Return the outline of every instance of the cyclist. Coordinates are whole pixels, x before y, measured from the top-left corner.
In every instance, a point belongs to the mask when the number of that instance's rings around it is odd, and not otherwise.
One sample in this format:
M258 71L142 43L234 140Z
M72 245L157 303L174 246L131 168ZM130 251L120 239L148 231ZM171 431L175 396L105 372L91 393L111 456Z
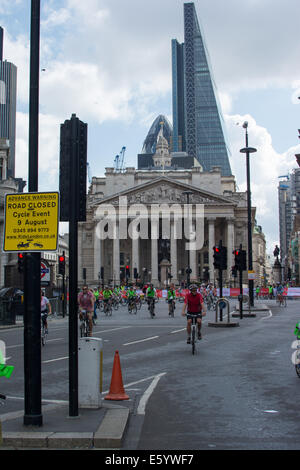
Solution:
M175 310L175 307L176 293L174 284L172 283L169 288L168 290L167 297L168 302L169 306L169 315L171 315L172 303L174 302L173 310Z
M107 286L106 285L103 291L104 311L105 310L108 303L111 302L113 295L113 293L111 289Z
M127 295L128 303L129 307L131 303L135 303L137 298L137 294L135 288L132 286L131 285L127 291Z
M281 283L280 282L277 286L277 298L279 302L282 302L283 301L283 297L284 289Z
M78 301L80 312L80 317L82 320L82 311L85 309L89 324L89 336L92 336L93 322L94 308L95 298L93 293L89 290L87 285L84 285L82 291L79 293L78 297Z
M191 285L189 289L190 289L190 293L187 294L185 300L182 312L183 316L187 315L187 343L190 344L191 342L191 327L192 319L188 314L197 315L198 337L199 341L202 337L201 332L202 320L202 316L206 315L203 298L201 294L197 292L197 285ZM187 314L185 313L187 308Z
M48 334L48 329L47 316L52 313L51 306L49 299L43 295L45 294L43 292L41 289L41 317L46 329L46 333Z
M152 282L147 289L146 293L146 297L148 304L148 310L150 310L150 302L153 302L153 316L155 316L154 310L156 294L156 289L154 288Z
M294 332L294 333L297 337L298 340L300 340L300 323L299 321L296 325Z

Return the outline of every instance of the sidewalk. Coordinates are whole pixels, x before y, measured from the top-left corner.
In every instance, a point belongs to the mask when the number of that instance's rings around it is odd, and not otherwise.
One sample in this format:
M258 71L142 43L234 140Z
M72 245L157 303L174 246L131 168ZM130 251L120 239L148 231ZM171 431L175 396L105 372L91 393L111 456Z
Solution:
M130 411L129 407L103 400L102 405L99 409L79 409L79 417L69 417L69 405L45 405L42 410L43 420L43 424L41 427L35 426L23 426L23 412L11 413L1 415L2 437L3 445L0 444L0 450L21 449L120 449L129 419Z
M100 408L96 409L79 408L79 417L69 417L69 406L67 402L60 404L46 404L42 406L43 426L23 426L24 411L4 413L6 407L1 407L0 422L0 450L25 449L121 449L130 414L130 407L134 400L125 401L104 400L103 394ZM0 325L0 329L6 329L23 327L23 319L14 325ZM68 317L54 316L48 319L53 323L68 321ZM2 429L2 447L1 444L1 427Z

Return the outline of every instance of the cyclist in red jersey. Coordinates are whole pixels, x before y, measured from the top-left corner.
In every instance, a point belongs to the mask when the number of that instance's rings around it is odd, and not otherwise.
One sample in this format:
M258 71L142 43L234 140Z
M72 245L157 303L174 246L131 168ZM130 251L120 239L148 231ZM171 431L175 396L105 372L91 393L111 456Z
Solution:
M197 285L191 285L189 289L190 289L190 293L187 294L185 300L182 312L182 315L185 316L186 314L186 308L187 310L187 343L189 344L191 341L191 325L192 321L191 316L189 319L189 314L197 315L198 339L202 339L201 332L202 320L202 316L205 316L206 314L203 298L201 294L197 292Z

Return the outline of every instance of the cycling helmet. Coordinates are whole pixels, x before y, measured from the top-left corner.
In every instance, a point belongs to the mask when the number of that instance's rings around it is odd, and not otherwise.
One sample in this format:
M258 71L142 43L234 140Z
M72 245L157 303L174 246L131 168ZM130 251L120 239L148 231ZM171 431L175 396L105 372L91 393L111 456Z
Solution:
M189 286L189 290L191 291L192 290L197 290L198 289L197 285L193 284Z

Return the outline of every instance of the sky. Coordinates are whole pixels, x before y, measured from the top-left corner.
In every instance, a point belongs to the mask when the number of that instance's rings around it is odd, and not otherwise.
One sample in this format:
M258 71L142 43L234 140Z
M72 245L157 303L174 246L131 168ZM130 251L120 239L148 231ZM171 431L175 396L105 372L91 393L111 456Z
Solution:
M59 184L59 147L60 125L74 113L88 125L88 157L90 176L104 176L106 167L114 167L114 159L125 145L125 166L137 166L137 154L141 152L144 140L153 121L160 114L165 114L172 123L171 39L184 40L183 11L184 0L45 0L41 0L39 158L39 191L57 191ZM300 122L300 79L299 0L195 0L196 10L206 45L223 115L230 151L230 163L239 191L246 191L246 169L245 156L239 152L245 145L245 131L241 124L248 122L249 145L257 149L250 162L252 203L256 208L256 219L266 236L268 253L272 253L275 246L279 242L278 205L277 191L279 176L286 175L297 167L295 153L300 153L298 130ZM0 0L0 24L4 29L4 58L18 67L16 165L16 176L28 180L28 130L30 27L31 4L30 0Z

